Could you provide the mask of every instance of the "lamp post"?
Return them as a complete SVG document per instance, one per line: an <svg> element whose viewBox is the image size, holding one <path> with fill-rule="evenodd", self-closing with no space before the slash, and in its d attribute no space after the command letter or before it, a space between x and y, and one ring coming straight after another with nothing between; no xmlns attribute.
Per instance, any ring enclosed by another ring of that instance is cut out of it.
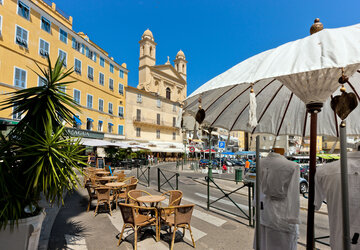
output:
<svg viewBox="0 0 360 250"><path fill-rule="evenodd" d="M184 126L182 129L183 136L184 150L184 160L182 166L182 171L183 169L183 164L186 164L187 158L187 148L186 150L187 144L187 130Z"/></svg>

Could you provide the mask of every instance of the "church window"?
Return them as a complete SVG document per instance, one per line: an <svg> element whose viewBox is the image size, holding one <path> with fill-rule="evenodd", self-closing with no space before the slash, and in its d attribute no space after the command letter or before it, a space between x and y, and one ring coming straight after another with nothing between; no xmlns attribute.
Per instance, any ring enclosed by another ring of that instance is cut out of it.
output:
<svg viewBox="0 0 360 250"><path fill-rule="evenodd" d="M166 98L170 100L171 98L171 91L169 87L167 88L166 89Z"/></svg>

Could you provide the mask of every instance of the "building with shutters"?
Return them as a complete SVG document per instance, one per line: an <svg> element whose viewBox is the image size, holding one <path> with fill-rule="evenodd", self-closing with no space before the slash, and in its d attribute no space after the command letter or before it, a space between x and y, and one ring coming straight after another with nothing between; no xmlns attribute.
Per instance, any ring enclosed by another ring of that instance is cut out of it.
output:
<svg viewBox="0 0 360 250"><path fill-rule="evenodd" d="M35 1L29 0L0 0L0 94L6 94L24 88L32 87L44 84L44 80L36 75L31 69L39 71L34 62L36 62L41 66L45 67L47 63L46 57L49 56L53 63L59 56L64 59L64 65L67 69L74 67L74 73L68 78L77 82L69 85L65 90L81 107L81 112L76 112L77 116L74 120L74 128L69 129L73 135L102 139L104 138L113 141L124 139L125 123L125 89L127 85L128 71L125 63L119 64L104 50L97 45L83 32L77 32L72 29L73 18L65 13L53 2L40 0ZM13 114L11 110L0 111L0 123L4 125L17 122L21 118L21 114ZM0 95L1 101L5 96Z"/></svg>
<svg viewBox="0 0 360 250"><path fill-rule="evenodd" d="M186 97L186 89L187 85L186 78L186 68L187 62L184 54L181 50L177 53L173 66L170 62L168 56L166 64L160 65L156 65L156 48L157 44L150 30L146 30L143 34L140 41L139 74L139 82L137 88L131 87L126 87L126 113L125 118L126 123L125 128L126 140L130 142L136 142L141 143L154 152L161 153L180 153L184 152L180 122L181 112L180 106Z"/></svg>

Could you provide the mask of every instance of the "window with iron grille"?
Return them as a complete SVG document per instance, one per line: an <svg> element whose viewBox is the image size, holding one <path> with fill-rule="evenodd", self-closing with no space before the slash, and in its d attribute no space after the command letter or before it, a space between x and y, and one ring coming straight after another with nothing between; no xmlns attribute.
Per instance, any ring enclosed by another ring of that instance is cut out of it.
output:
<svg viewBox="0 0 360 250"><path fill-rule="evenodd" d="M39 53L40 55L45 57L49 55L49 45L50 47L49 43L42 39L40 39Z"/></svg>
<svg viewBox="0 0 360 250"><path fill-rule="evenodd" d="M82 64L81 61L75 58L75 62L74 69L75 72L81 75L81 67L82 69L81 64Z"/></svg>
<svg viewBox="0 0 360 250"><path fill-rule="evenodd" d="M16 38L15 40L16 44L17 44L26 48L28 47L28 31L19 26L16 26Z"/></svg>

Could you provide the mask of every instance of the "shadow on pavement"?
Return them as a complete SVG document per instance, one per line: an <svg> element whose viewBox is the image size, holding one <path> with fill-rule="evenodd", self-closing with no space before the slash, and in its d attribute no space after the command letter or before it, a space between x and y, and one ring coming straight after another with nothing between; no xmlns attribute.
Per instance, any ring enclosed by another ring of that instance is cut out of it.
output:
<svg viewBox="0 0 360 250"><path fill-rule="evenodd" d="M55 220L54 224L57 227L53 227L51 232L48 249L67 249L67 243L64 235L70 235L79 238L84 238L89 235L89 227L80 221L73 219L77 217L86 210L87 202L86 198L81 195L78 190L74 191L74 192L67 195L64 202L64 206L62 208L59 212Z"/></svg>

